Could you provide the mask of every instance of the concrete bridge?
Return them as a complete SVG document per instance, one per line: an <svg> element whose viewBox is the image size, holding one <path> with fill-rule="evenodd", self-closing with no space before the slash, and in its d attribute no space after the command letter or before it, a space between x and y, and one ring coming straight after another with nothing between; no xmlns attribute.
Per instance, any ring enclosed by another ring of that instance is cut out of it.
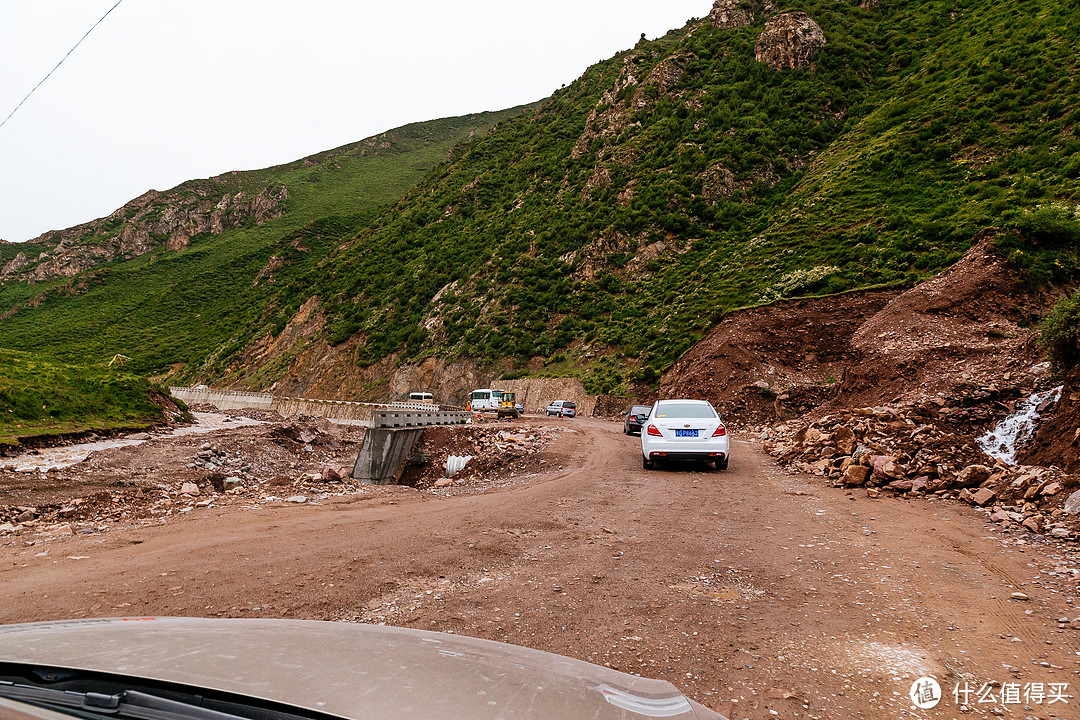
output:
<svg viewBox="0 0 1080 720"><path fill-rule="evenodd" d="M170 387L171 395L189 404L210 404L222 410L251 408L272 411L284 416L304 415L343 420L367 427L351 476L364 484L393 484L397 482L406 459L425 427L440 425L461 425L470 421L471 413L458 411L444 411L435 405L419 403L394 403L384 404L282 397L250 392L214 390L203 387L192 388Z"/></svg>

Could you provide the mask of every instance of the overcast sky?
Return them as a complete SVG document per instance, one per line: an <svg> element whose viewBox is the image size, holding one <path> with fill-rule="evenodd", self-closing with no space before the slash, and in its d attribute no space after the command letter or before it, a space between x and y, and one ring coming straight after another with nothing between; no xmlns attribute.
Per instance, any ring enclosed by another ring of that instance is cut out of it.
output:
<svg viewBox="0 0 1080 720"><path fill-rule="evenodd" d="M709 12L711 0L550 0L528 3L507 0L384 0L380 2L332 0L124 0L0 130L0 240L21 241L106 215L150 188L165 190L189 179L278 164L355 141L410 122L510 107L540 99L576 78L590 65L634 45L643 31L650 40ZM117 0L0 0L0 121L5 117Z"/></svg>

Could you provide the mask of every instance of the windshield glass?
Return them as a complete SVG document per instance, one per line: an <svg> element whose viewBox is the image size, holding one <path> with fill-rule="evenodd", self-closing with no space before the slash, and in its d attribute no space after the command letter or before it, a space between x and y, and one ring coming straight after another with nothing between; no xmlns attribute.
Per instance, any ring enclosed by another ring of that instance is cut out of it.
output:
<svg viewBox="0 0 1080 720"><path fill-rule="evenodd" d="M648 406L633 406L631 409L630 414L635 415L648 415L651 408Z"/></svg>
<svg viewBox="0 0 1080 720"><path fill-rule="evenodd" d="M655 417L660 418L698 418L713 419L718 417L716 413L708 403L700 402L663 402L658 404Z"/></svg>

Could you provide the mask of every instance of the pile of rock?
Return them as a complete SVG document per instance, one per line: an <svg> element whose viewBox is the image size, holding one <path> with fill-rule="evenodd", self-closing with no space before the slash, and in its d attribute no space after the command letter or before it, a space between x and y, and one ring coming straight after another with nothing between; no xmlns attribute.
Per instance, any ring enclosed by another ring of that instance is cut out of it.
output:
<svg viewBox="0 0 1080 720"><path fill-rule="evenodd" d="M1076 538L1067 521L1080 514L1080 491L1067 492L1080 484L1080 480L1055 468L1015 466L990 458L976 445L974 438L950 428L942 419L942 399L933 399L923 403L862 408L831 414L812 422L796 420L760 432L766 451L791 468L829 478L835 486L865 487L872 497L884 492L952 498L989 509L994 522L1015 523L1034 533L1044 533L1061 538Z"/></svg>
<svg viewBox="0 0 1080 720"><path fill-rule="evenodd" d="M423 439L419 444L413 463L423 468L422 476L412 478L412 483L421 486L431 484L439 488L505 473L507 469L512 470L527 459L541 453L552 439L564 431L559 428L540 425L507 429L476 425L454 428L446 428L441 431L450 438L432 432L432 440ZM451 478L444 477L447 458L451 455L471 457L463 469Z"/></svg>

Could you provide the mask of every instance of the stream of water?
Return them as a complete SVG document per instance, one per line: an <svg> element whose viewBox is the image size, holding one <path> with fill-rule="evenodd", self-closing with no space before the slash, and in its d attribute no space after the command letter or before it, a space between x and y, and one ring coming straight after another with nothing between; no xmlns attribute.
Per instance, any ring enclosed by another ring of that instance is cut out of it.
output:
<svg viewBox="0 0 1080 720"><path fill-rule="evenodd" d="M16 472L30 472L69 467L85 460L94 452L138 445L147 441L142 439L114 438L95 442L41 449L32 453L25 453L14 458L0 460L4 464L13 465ZM192 425L176 428L168 434L150 437L174 437L210 433L234 428L265 424L259 421L243 417L233 417L218 413L203 413L195 412L191 414L196 422Z"/></svg>
<svg viewBox="0 0 1080 720"><path fill-rule="evenodd" d="M1030 441L1034 433L1036 421L1039 419L1038 406L1047 401L1055 402L1060 398L1063 387L1059 386L1050 390L1035 393L1025 400L1018 403L1014 413L1000 422L996 427L977 440L979 447L992 457L1001 459L1010 464L1014 464L1017 451Z"/></svg>

